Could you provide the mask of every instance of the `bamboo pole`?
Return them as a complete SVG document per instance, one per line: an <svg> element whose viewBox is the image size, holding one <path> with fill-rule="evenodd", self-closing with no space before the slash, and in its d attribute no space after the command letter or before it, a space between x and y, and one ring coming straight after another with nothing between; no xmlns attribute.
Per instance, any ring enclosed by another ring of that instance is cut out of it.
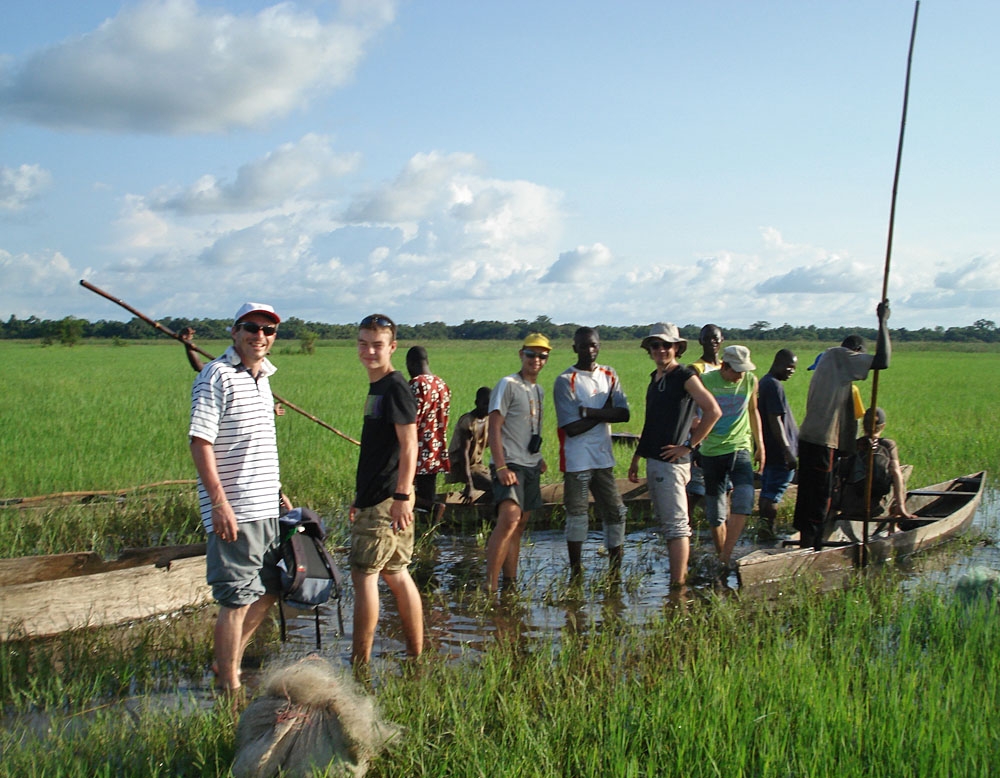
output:
<svg viewBox="0 0 1000 778"><path fill-rule="evenodd" d="M895 214L907 115L913 53L919 12L920 0L915 0L915 4L908 52L903 102L892 191L881 299L882 305L888 305L887 295L893 242ZM865 518L863 525L862 564L868 565L869 526L871 518L871 498L873 474L874 448L868 452L868 463L865 490ZM874 370L870 408L875 409L877 405L880 370ZM873 432L875 420L873 417Z"/></svg>
<svg viewBox="0 0 1000 778"><path fill-rule="evenodd" d="M216 358L193 344L185 340L178 334L132 307L120 299L109 294L85 280L81 279L80 285L113 302L127 310L159 331L185 345L210 360ZM275 400L355 445L360 446L360 442L342 432L291 402L272 392Z"/></svg>

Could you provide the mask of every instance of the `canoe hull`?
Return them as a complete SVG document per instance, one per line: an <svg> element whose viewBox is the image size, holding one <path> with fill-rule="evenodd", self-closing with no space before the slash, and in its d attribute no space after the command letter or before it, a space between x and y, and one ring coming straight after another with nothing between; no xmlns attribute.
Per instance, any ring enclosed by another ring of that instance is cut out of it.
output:
<svg viewBox="0 0 1000 778"><path fill-rule="evenodd" d="M880 533L870 538L868 545L868 562L877 564L925 550L964 533L970 525L981 501L985 482L985 472L979 472L910 492L907 499L907 507L910 512L934 520L891 534ZM827 585L835 585L862 564L861 522L841 522L829 539L834 542L845 542L849 545L825 548L819 551L796 548L780 548L759 550L737 560L737 571L741 589L779 588L790 580L803 575L820 579ZM919 494L923 492L950 492L955 494ZM870 525L873 531L878 523L873 521ZM799 539L797 533L788 540Z"/></svg>
<svg viewBox="0 0 1000 778"><path fill-rule="evenodd" d="M458 522L468 519L494 519L494 507L491 494L477 490L472 493L475 500L471 505L462 504L460 492L441 493L437 498L446 505L445 520ZM625 478L616 479L616 486L632 516L637 511L650 511L650 497L645 477L634 483ZM543 504L541 509L532 512L533 519L550 515L557 509L563 507L563 481L541 485L541 492ZM589 502L594 502L591 494Z"/></svg>
<svg viewBox="0 0 1000 778"><path fill-rule="evenodd" d="M202 544L172 550L185 556L171 558L171 548L150 549L124 554L120 559L102 563L87 555L64 555L4 560L0 590L0 642L14 639L48 637L74 629L117 624L201 605L211 600L211 591L205 581L205 558ZM36 580L30 580L24 574L16 578L24 583L11 582L16 576L15 569L23 573L30 570L37 571Z"/></svg>

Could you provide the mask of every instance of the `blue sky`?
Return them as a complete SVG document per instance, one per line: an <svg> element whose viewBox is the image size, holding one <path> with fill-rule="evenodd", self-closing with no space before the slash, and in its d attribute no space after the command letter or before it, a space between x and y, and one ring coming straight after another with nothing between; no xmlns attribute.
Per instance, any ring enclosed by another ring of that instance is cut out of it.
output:
<svg viewBox="0 0 1000 778"><path fill-rule="evenodd" d="M913 4L907 1L521 2L501 3L369 0L283 3L179 0L42 4L8 0L0 33L0 316L125 318L126 314L76 284L83 277L153 316L228 316L246 299L270 302L285 316L349 323L377 309L405 322L552 317L555 321L619 324L667 320L679 323L873 325L884 260L891 190ZM1000 319L1000 226L995 189L999 174L996 32L1000 5L992 0L924 0L920 12L890 282L894 326L967 325L980 318Z"/></svg>

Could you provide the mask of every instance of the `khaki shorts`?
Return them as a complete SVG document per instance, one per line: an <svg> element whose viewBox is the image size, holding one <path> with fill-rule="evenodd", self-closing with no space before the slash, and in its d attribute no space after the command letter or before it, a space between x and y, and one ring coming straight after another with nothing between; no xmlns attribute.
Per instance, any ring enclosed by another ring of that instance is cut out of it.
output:
<svg viewBox="0 0 1000 778"><path fill-rule="evenodd" d="M646 458L647 483L655 517L659 520L664 537L669 540L691 536L687 504L686 485L690 477L690 463L671 463L656 459Z"/></svg>
<svg viewBox="0 0 1000 778"><path fill-rule="evenodd" d="M351 528L351 547L349 555L349 561L351 568L369 575L383 572L394 573L406 569L411 560L414 544L415 522L411 522L409 526L397 533L391 527L391 507L394 499L390 498L378 504L358 511ZM410 504L412 509L414 500L411 494Z"/></svg>

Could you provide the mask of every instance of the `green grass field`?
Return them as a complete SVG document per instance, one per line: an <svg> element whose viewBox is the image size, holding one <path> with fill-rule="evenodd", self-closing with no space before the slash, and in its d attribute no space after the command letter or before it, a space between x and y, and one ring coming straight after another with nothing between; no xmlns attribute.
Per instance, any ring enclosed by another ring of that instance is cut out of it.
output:
<svg viewBox="0 0 1000 778"><path fill-rule="evenodd" d="M377 696L387 716L408 728L406 738L373 766L371 776L594 775L873 776L990 775L1000 746L984 700L996 699L1000 674L996 605L965 606L935 590L905 595L890 578L823 596L802 589L772 603L718 598L639 626L611 623L591 633L559 635L558 646L496 644L467 662L428 652L415 672L395 672L393 663L378 680ZM232 725L220 709L182 712L140 706L127 714L120 705L201 677L210 659L210 608L202 621L170 620L64 635L52 641L6 644L0 655L0 776L225 775L235 749ZM192 373L176 343L41 348L35 343L0 342L3 371L0 412L3 434L0 498L76 490L108 489L195 476L185 439ZM992 388L1000 377L1000 353L909 348L897 351L892 369L882 375L880 401L917 484L1000 465L1000 409ZM0 508L0 543L10 556L90 548L111 552L118 547L201 539L192 488L186 487L126 501L25 510ZM313 356L276 353L275 391L357 438L367 383L351 343L324 343ZM278 421L283 480L294 500L334 515L350 500L357 448L291 412ZM518 367L515 343L430 342L431 367L453 387L453 419L471 407L476 387L492 384ZM616 367L633 402L633 419L621 429L639 432L650 361L635 344L608 343L601 360ZM799 353L802 369L786 386L794 410L801 421L809 375L804 369L824 345L768 343L752 350L762 376L775 350L787 344ZM568 343L558 343L541 382L546 389L573 358ZM546 458L557 462L554 412L547 401ZM44 715L48 734L38 739L15 721ZM204 347L221 354L223 342Z"/></svg>
<svg viewBox="0 0 1000 778"><path fill-rule="evenodd" d="M122 347L91 343L70 348L0 341L0 357L4 365L0 409L4 437L0 475L0 499L73 491L126 488L140 484L195 477L186 434L193 374L178 343L167 341ZM982 468L995 472L1000 464L1000 407L991 388L1000 383L1000 352L931 351L909 344L895 353L893 366L881 375L879 402L888 412L888 435L898 440L904 461L914 464L911 484L925 484ZM96 548L108 552L124 546L199 540L193 488L182 488L128 503L0 513L0 544L13 555ZM272 381L273 390L347 434L359 438L367 380L351 342L323 342L312 356L287 352L280 346L272 358L279 369ZM352 497L357 447L292 411L277 420L283 483L296 504L310 505L329 517L339 516ZM444 341L427 343L432 369L452 387L452 422L472 406L476 389L518 369L516 342ZM601 351L601 360L616 367L632 402L632 419L617 430L641 432L650 358L634 343L608 342ZM775 351L787 345L800 354L800 371L785 384L794 412L801 421L810 374L805 369L824 344L766 342L752 346L758 376L766 372ZM575 360L569 342L557 342L540 382L547 391L543 449L551 467L546 479L557 480L558 444L550 389L557 374ZM393 363L402 369L408 343L401 343ZM618 475L625 476L629 454L619 454ZM212 353L222 353L226 342L201 344ZM867 405L870 381L860 385Z"/></svg>

